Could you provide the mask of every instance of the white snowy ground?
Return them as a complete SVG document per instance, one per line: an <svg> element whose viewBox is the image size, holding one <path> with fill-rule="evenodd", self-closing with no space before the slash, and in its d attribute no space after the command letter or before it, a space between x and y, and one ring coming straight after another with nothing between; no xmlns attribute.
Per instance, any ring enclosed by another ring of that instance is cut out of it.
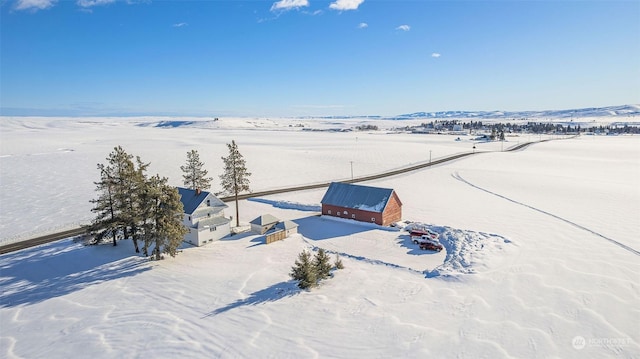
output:
<svg viewBox="0 0 640 359"><path fill-rule="evenodd" d="M321 217L314 210L325 191L317 190L285 194L240 202L240 216L244 223L265 212L298 222L300 234L266 246L261 236L243 234L199 248L187 247L177 257L154 263L134 255L130 241L116 246L84 247L70 239L0 256L0 357L134 357L336 357L488 357L639 358L640 354L640 242L636 234L640 216L640 143L637 136L584 136L537 144L521 151L484 153L435 167L366 184L395 188L403 203L403 218L426 223L439 232L445 251L435 253L418 250L404 231ZM471 140L454 141L455 137L383 133L326 133L293 131L285 121L255 121L266 128L238 129L238 124L162 129L134 126L134 122L79 123L69 120L3 119L0 164L2 238L23 238L28 220L43 223L34 232L69 226L91 218L86 201L92 196L95 167L116 144L152 163L151 169L179 184L179 169L189 149L198 148L212 175L217 176L226 142L235 139L248 162L255 190L350 177L350 161L354 161L354 175L364 175L423 161L431 148L433 158L470 150ZM346 267L313 291L299 291L287 275L300 250L320 247L340 254ZM500 150L501 143L479 144L479 150Z"/></svg>

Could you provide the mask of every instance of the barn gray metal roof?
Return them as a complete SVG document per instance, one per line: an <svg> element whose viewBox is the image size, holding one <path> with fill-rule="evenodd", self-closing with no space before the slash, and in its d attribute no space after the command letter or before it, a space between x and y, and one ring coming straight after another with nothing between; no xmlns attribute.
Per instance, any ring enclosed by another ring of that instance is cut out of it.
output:
<svg viewBox="0 0 640 359"><path fill-rule="evenodd" d="M322 204L330 205L379 213L383 212L386 205L393 193L393 189L382 188L366 186L337 182L332 182L321 201Z"/></svg>

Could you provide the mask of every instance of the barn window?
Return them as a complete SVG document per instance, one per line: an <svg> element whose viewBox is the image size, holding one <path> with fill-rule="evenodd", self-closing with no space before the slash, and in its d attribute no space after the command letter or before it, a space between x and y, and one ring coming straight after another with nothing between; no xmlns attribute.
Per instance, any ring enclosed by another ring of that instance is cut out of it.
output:
<svg viewBox="0 0 640 359"><path fill-rule="evenodd" d="M373 222L375 222L375 218L372 217L371 220Z"/></svg>
<svg viewBox="0 0 640 359"><path fill-rule="evenodd" d="M328 210L327 212L330 216L332 214L331 210Z"/></svg>
<svg viewBox="0 0 640 359"><path fill-rule="evenodd" d="M355 219L356 218L355 214L352 214L351 218Z"/></svg>
<svg viewBox="0 0 640 359"><path fill-rule="evenodd" d="M346 211L343 212L344 215L348 215L348 212Z"/></svg>
<svg viewBox="0 0 640 359"><path fill-rule="evenodd" d="M341 215L340 211L338 211L336 212L337 216L340 216Z"/></svg>

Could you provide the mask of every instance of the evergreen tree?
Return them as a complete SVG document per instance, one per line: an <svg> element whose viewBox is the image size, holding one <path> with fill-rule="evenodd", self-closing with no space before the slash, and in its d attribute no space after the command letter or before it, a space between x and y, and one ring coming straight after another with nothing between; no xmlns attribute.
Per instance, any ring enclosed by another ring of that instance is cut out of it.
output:
<svg viewBox="0 0 640 359"><path fill-rule="evenodd" d="M96 206L91 210L98 215L87 229L98 241L110 234L113 238L113 244L116 245L117 232L122 232L126 238L132 236L136 252L139 252L136 239L137 225L139 221L137 214L139 209L137 203L138 189L144 181L144 172L148 165L141 162L138 157L137 161L138 167L132 161L133 156L126 153L121 146L116 146L106 159L108 164L98 164L101 179L96 184L99 195L97 199L89 201Z"/></svg>
<svg viewBox="0 0 640 359"><path fill-rule="evenodd" d="M125 238L131 237L134 245L135 252L139 254L139 249L137 241L138 233L137 225L141 220L139 215L140 209L138 197L145 181L145 171L149 164L144 164L137 156L135 165L133 161L133 155L127 154L121 146L117 146L107 159L110 167L112 171L115 184L114 196L119 212L119 222Z"/></svg>
<svg viewBox="0 0 640 359"><path fill-rule="evenodd" d="M176 188L167 185L167 178L162 178L156 175L146 181L143 192L141 196L143 212L142 213L143 220L142 224L144 244L143 251L145 255L148 255L148 249L153 244L153 249L151 255L157 260L162 259L162 253L175 256L178 248L188 230L182 225L183 210L183 206L180 200L180 196Z"/></svg>
<svg viewBox="0 0 640 359"><path fill-rule="evenodd" d="M318 280L315 268L312 262L310 253L305 250L300 253L297 260L292 268L290 275L293 279L298 281L298 287L302 289L306 289L317 286L317 282Z"/></svg>
<svg viewBox="0 0 640 359"><path fill-rule="evenodd" d="M330 263L330 259L324 249L320 248L319 247L318 251L314 257L313 264L316 274L318 280L327 279L330 275L331 269L332 267Z"/></svg>
<svg viewBox="0 0 640 359"><path fill-rule="evenodd" d="M180 167L183 172L184 185L188 188L195 190L198 189L205 190L210 189L212 178L206 177L208 173L207 169L203 169L204 163L200 161L199 154L196 150L187 151L187 163L183 166Z"/></svg>
<svg viewBox="0 0 640 359"><path fill-rule="evenodd" d="M94 182L99 197L90 201L95 206L90 210L97 215L85 229L87 233L94 237L93 245L98 243L108 236L112 235L113 245L116 246L117 233L119 229L118 216L119 212L116 205L114 196L115 184L112 178L109 168L102 164L97 165L100 175L100 181Z"/></svg>
<svg viewBox="0 0 640 359"><path fill-rule="evenodd" d="M236 226L239 226L238 192L249 191L249 179L251 173L247 172L246 166L246 162L238 150L238 147L233 140L231 144L227 144L229 152L228 157L222 157L224 164L224 173L220 175L221 185L224 191L229 194L234 194L235 198L236 216Z"/></svg>

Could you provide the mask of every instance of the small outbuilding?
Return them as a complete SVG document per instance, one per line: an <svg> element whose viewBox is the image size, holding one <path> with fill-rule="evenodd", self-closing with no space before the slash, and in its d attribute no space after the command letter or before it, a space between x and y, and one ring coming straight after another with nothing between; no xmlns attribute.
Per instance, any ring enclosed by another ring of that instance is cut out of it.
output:
<svg viewBox="0 0 640 359"><path fill-rule="evenodd" d="M286 221L279 222L276 224L275 229L277 231L281 231L279 230L285 231L285 237L289 237L292 234L298 233L298 224L294 222L289 220L284 220Z"/></svg>
<svg viewBox="0 0 640 359"><path fill-rule="evenodd" d="M326 192L321 202L323 215L345 218L363 222L374 223L385 226L389 225L402 219L402 203L396 193L393 189L374 187L337 182L332 182Z"/></svg>
<svg viewBox="0 0 640 359"><path fill-rule="evenodd" d="M279 219L270 214L266 214L256 218L250 222L251 228L252 231L260 234L264 234L271 229L274 228L279 221Z"/></svg>

